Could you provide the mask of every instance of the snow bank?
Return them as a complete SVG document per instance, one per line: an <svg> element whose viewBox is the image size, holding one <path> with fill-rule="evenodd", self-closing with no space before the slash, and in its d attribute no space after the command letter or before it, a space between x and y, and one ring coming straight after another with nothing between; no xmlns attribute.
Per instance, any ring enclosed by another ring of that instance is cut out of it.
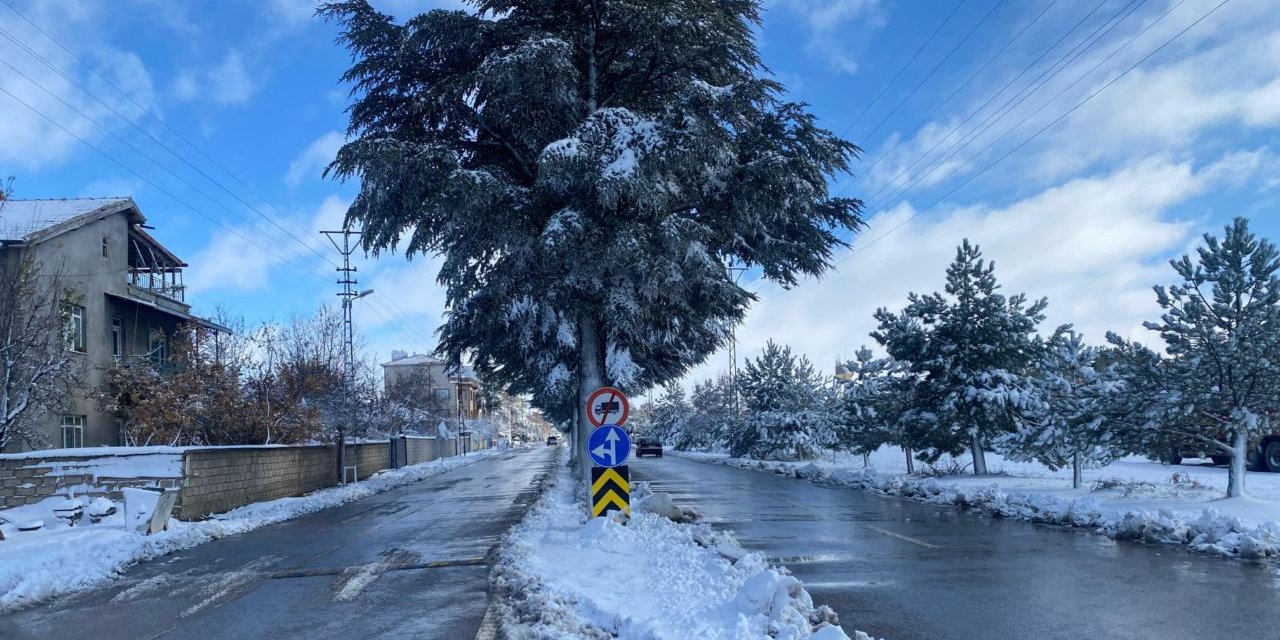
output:
<svg viewBox="0 0 1280 640"><path fill-rule="evenodd" d="M861 461L779 462L731 458L725 455L675 452L688 458L736 467L788 475L816 482L853 487L922 501L979 510L997 517L1015 518L1023 521L1085 528L1116 539L1183 546L1196 551L1235 558L1255 559L1280 557L1280 503L1251 499L1205 500L1205 495L1219 491L1199 481L1192 470L1221 471L1194 467L1173 467L1131 460L1091 471L1092 487L1070 490L1070 480L1054 477L994 476L978 477L961 475L927 479L861 466ZM1126 472L1124 478L1107 475Z"/></svg>
<svg viewBox="0 0 1280 640"><path fill-rule="evenodd" d="M122 505L116 504L117 513L95 525L89 523L87 515L77 526L71 527L53 517L53 512L66 498L53 498L31 505L4 510L0 516L9 522L0 526L7 540L0 542L0 613L34 604L56 596L93 587L114 579L133 564L224 537L241 533L339 505L475 463L499 453L496 449L461 455L394 470L384 470L362 482L323 489L304 496L283 498L244 506L200 522L171 521L169 530L147 537L125 528ZM33 532L18 532L18 525L32 520L42 520L46 528ZM105 500L98 499L94 506L103 511Z"/></svg>
<svg viewBox="0 0 1280 640"><path fill-rule="evenodd" d="M760 554L743 551L729 534L716 532L706 525L679 524L638 507L626 526L610 518L586 519L575 499L576 486L563 466L548 489L522 522L507 535L491 578L495 594L495 611L505 636L514 640L548 639L699 640L734 639L838 640L847 638L829 607L815 607L803 585L783 568L771 568ZM860 640L868 636L855 631Z"/></svg>

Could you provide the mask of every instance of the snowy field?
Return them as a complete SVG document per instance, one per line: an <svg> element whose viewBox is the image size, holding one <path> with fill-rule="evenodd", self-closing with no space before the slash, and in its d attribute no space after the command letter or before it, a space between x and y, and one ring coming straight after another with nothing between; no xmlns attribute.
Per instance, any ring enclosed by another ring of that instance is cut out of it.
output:
<svg viewBox="0 0 1280 640"><path fill-rule="evenodd" d="M82 499L86 515L74 528L55 517L53 510L68 501L61 496L34 504L0 511L5 524L0 525L6 539L0 543L0 613L27 606L61 595L96 586L114 579L133 564L221 538L343 504L480 461L503 451L492 449L378 473L362 482L320 490L301 497L291 497L247 505L199 522L170 521L169 530L150 536L139 534L134 527L126 527L124 505L101 498L94 500ZM103 513L114 505L116 513L91 525L88 513ZM40 520L45 528L30 532L18 531L20 525ZM129 517L137 523L144 521L131 513Z"/></svg>
<svg viewBox="0 0 1280 640"><path fill-rule="evenodd" d="M744 551L728 534L713 532L708 526L677 523L642 508L647 488L641 482L632 488L637 512L626 526L607 518L588 519L574 499L575 485L562 465L552 485L523 521L506 538L492 579L497 595L497 617L508 637L519 640L543 639L699 640L838 640L850 637L838 626L830 623L834 616L827 607L816 607L800 582L781 568L771 568L761 555ZM868 639L864 633L854 632L856 639Z"/></svg>
<svg viewBox="0 0 1280 640"><path fill-rule="evenodd" d="M1249 498L1226 499L1227 469L1211 466L1207 460L1191 460L1173 467L1138 457L1125 458L1104 467L1085 471L1081 489L1072 489L1070 468L1054 472L1040 464L1009 461L988 452L989 476L970 476L969 456L943 457L933 468L966 470L962 474L920 478L924 464L915 462L916 476L907 476L904 454L898 448L884 447L871 455L867 468L861 456L836 454L822 459L797 463L767 462L731 458L721 454L675 452L691 458L746 468L792 474L816 481L852 486L931 502L952 504L982 510L1004 517L1089 528L1112 537L1153 543L1184 545L1203 552L1232 557L1253 558L1280 558L1280 474L1249 472L1246 483Z"/></svg>

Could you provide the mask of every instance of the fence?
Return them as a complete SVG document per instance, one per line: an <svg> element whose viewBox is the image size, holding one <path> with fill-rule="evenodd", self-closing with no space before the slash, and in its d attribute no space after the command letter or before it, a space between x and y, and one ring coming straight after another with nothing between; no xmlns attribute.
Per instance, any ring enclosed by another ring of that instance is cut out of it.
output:
<svg viewBox="0 0 1280 640"><path fill-rule="evenodd" d="M299 495L337 484L337 450L335 445L284 445L221 447L120 447L41 451L0 455L0 507L12 507L35 503L53 496L103 496L119 501L123 487L180 489L175 515L186 520L198 519L251 503ZM347 445L347 463L357 466L357 477L362 480L381 470L431 461L489 447L489 443L479 439L444 439L402 436L388 440Z"/></svg>

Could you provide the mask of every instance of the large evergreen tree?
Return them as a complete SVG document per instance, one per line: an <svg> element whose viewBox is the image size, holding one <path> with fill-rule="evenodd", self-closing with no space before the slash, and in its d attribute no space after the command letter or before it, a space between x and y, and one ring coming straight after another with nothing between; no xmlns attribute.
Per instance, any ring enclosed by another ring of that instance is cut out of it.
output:
<svg viewBox="0 0 1280 640"><path fill-rule="evenodd" d="M835 419L837 423L837 445L853 453L867 456L885 445L900 446L905 453L908 473L914 472L912 454L915 444L910 438L906 413L910 407L915 379L902 364L890 357L876 358L871 350L864 346L857 351L854 358L843 365L846 375L840 386Z"/></svg>
<svg viewBox="0 0 1280 640"><path fill-rule="evenodd" d="M981 250L966 239L957 250L956 257L947 270L946 296L940 293L925 295L910 293L908 306L898 314L882 308L874 313L879 325L873 336L894 358L904 363L917 378L908 417L913 440L921 440L929 446L921 453L925 461L934 462L943 454L960 455L966 446L972 451L975 474L987 473L984 452L994 436L1012 431L1030 394L1028 370L1037 351L1036 328L1048 303L1043 299L1029 304L1022 294L1007 297L999 293L993 265L982 258Z"/></svg>
<svg viewBox="0 0 1280 640"><path fill-rule="evenodd" d="M1163 432L1193 439L1231 458L1227 497L1245 496L1245 469L1252 439L1271 430L1272 415L1280 403L1280 306L1280 254L1274 244L1251 233L1247 220L1239 217L1226 227L1222 240L1207 233L1194 261L1185 255L1170 262L1181 281L1167 287L1155 286L1157 302L1164 311L1159 322L1146 322L1147 328L1159 332L1165 343L1168 358L1159 358L1148 349L1112 334L1107 337L1120 349L1124 373L1154 401L1156 411L1148 411L1143 425L1156 436Z"/></svg>
<svg viewBox="0 0 1280 640"><path fill-rule="evenodd" d="M578 400L604 382L635 390L678 377L721 345L753 297L730 278L725 263L745 265L786 286L827 270L840 233L859 226L859 201L829 196L826 179L847 169L857 147L818 126L803 105L784 100L782 86L764 74L752 33L759 23L760 0L471 0L474 12L434 10L399 25L361 0L326 3L320 13L342 25L341 41L353 52L354 64L343 78L355 85L347 142L328 170L340 178L359 178L361 190L348 211L348 222L363 225L365 247L375 252L402 247L408 254L437 253L445 257L439 280L447 289L448 318L441 330L441 351L455 362L470 358L481 375L535 396L542 407L562 402L577 388Z"/></svg>

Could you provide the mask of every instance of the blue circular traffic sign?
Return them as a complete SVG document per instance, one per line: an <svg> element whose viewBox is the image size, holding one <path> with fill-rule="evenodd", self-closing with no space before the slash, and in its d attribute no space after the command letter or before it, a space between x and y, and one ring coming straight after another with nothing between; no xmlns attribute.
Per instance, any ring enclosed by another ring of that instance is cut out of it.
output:
<svg viewBox="0 0 1280 640"><path fill-rule="evenodd" d="M622 465L630 456L632 445L630 438L626 431L613 424L605 424L593 430L588 441L588 452L592 462L598 466L607 467L614 467Z"/></svg>

